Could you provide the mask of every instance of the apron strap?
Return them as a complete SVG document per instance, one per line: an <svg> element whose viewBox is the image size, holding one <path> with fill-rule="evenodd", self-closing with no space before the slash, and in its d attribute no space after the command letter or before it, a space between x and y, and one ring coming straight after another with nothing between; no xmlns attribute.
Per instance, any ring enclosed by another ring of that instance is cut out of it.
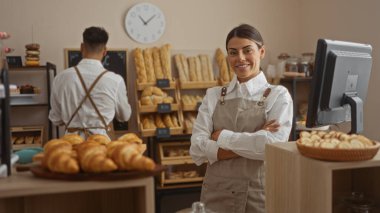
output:
<svg viewBox="0 0 380 213"><path fill-rule="evenodd" d="M227 91L227 87L222 87L220 100L220 104L223 105L225 104L224 98L225 98Z"/></svg>
<svg viewBox="0 0 380 213"><path fill-rule="evenodd" d="M108 126L104 118L101 114L92 98L91 98L90 94L93 89L100 79L107 71L108 70L103 71L100 75L99 74L93 83L92 83L89 89L87 89L82 76L79 71L77 67L76 66L74 67L79 78L83 88L86 94L85 96L80 103L77 108L72 115L69 121L66 125L66 130L70 129L72 131L84 131L85 133L87 132L86 129L92 129L90 128L68 128L71 122L80 109L87 98L89 99L92 105L102 122L104 126L105 127L101 127L107 130L105 131L108 131Z"/></svg>
<svg viewBox="0 0 380 213"><path fill-rule="evenodd" d="M263 106L264 104L264 102L269 95L271 91L271 88L268 87L264 92L262 97L258 103L257 102L258 106Z"/></svg>

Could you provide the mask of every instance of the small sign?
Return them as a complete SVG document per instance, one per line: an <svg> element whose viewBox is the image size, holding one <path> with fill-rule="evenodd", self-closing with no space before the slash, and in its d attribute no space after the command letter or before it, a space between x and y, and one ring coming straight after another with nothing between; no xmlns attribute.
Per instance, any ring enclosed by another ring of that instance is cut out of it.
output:
<svg viewBox="0 0 380 213"><path fill-rule="evenodd" d="M198 112L200 105L201 107L202 102L197 102L196 108Z"/></svg>
<svg viewBox="0 0 380 213"><path fill-rule="evenodd" d="M159 138L169 138L170 136L170 129L168 128L156 128L156 137Z"/></svg>
<svg viewBox="0 0 380 213"><path fill-rule="evenodd" d="M159 104L158 103L157 108L158 113L170 113L171 111L171 104L167 103L161 103L163 104Z"/></svg>
<svg viewBox="0 0 380 213"><path fill-rule="evenodd" d="M160 88L163 88L170 87L170 84L169 79L157 79L156 82L156 86Z"/></svg>
<svg viewBox="0 0 380 213"><path fill-rule="evenodd" d="M6 56L7 62L9 67L12 68L22 67L22 60L21 56Z"/></svg>

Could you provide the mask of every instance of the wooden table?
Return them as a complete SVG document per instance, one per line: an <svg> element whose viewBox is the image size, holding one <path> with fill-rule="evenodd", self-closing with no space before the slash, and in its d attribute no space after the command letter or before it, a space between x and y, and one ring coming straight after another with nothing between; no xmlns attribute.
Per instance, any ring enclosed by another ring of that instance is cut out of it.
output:
<svg viewBox="0 0 380 213"><path fill-rule="evenodd" d="M0 179L0 212L13 213L69 213L87 213L85 212L97 213L116 212L114 213L129 212L141 212L154 213L154 178L150 177L128 180L100 181L66 181L42 179L34 177L30 172L25 172L21 173L13 172L10 177Z"/></svg>

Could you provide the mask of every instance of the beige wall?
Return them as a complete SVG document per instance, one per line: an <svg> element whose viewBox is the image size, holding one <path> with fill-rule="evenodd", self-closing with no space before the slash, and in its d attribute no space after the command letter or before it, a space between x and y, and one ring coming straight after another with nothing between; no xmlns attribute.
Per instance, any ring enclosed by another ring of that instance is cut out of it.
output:
<svg viewBox="0 0 380 213"><path fill-rule="evenodd" d="M380 8L380 1L374 0L366 0L362 1L352 0L317 0L301 0L300 13L301 25L300 29L301 35L301 50L306 49L315 49L317 38L327 38L339 40L353 41L363 43L368 43L372 45L373 49L373 63L368 95L364 107L364 133L373 139L380 140L380 134L379 127L380 115L379 111L380 101L378 92L380 88L379 84L380 76L379 70L380 68L380 30L379 26L380 14L377 8Z"/></svg>
<svg viewBox="0 0 380 213"><path fill-rule="evenodd" d="M375 81L380 78L376 70L379 66L377 61L378 53L380 28L376 28L380 14L375 10L380 7L380 2L376 0L337 0L333 1L325 0L272 0L268 1L258 0L163 0L146 0L159 6L166 15L167 29L162 38L157 43L151 44L158 46L169 42L174 50L204 50L213 51L218 47L224 48L225 36L231 28L241 23L246 23L254 25L261 31L267 46L267 56L264 62L264 66L269 63L275 63L277 55L282 52L297 54L304 52L315 51L316 38L323 37L369 43L374 46L374 63L369 95L365 110L365 133L374 138L380 139L380 131L376 131L376 124L380 116L376 109L380 102L375 96ZM126 48L131 49L138 46L145 47L132 41L125 32L123 24L124 17L128 8L141 1L127 1L115 0L111 1L89 0L32 0L0 0L0 30L10 32L12 37L6 44L16 49L13 55L24 55L24 45L33 41L41 43L41 58L42 62L50 61L56 64L59 70L63 69L64 63L63 48L79 47L81 40L81 34L84 28L92 25L103 26L110 32L109 48ZM132 91L133 82L129 80L128 90ZM135 75L129 73L130 80Z"/></svg>

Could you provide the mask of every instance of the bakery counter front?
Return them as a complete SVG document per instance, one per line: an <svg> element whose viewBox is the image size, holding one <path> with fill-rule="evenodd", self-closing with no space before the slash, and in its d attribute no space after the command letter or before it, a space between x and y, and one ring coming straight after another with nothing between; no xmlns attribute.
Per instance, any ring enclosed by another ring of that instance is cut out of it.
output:
<svg viewBox="0 0 380 213"><path fill-rule="evenodd" d="M77 181L61 180L54 180L39 178L35 177L31 172L18 172L14 171L11 176L0 179L0 212L9 213L68 213L79 213L88 212L95 213L118 212L141 212L154 213L154 178L153 176L124 180Z"/></svg>
<svg viewBox="0 0 380 213"><path fill-rule="evenodd" d="M300 213L335 213L358 212L370 212L368 213L380 212L380 152L377 152L371 159L358 161L348 161L342 162L323 160L319 160L304 156L298 151L296 142L289 142L287 143L280 143L268 144L266 147L266 207L268 213L281 213L285 212Z"/></svg>

